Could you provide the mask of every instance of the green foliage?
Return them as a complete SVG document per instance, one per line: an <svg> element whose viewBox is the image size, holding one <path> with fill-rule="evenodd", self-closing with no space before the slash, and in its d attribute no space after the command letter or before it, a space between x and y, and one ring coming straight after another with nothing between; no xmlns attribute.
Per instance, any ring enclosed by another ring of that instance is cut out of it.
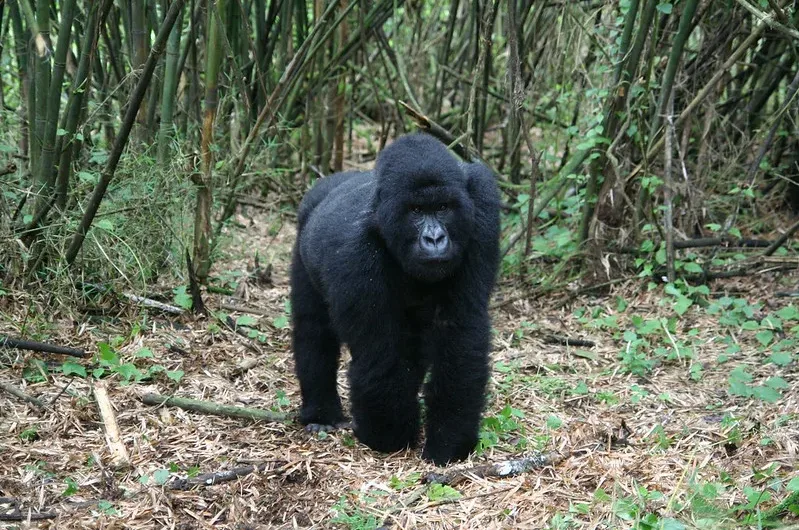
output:
<svg viewBox="0 0 799 530"><path fill-rule="evenodd" d="M329 521L334 524L341 524L352 530L373 530L379 527L379 523L378 518L352 505L346 497L342 496L339 500L332 508L336 515Z"/></svg>
<svg viewBox="0 0 799 530"><path fill-rule="evenodd" d="M413 472L408 474L405 478L401 479L396 476L397 475L392 475L389 481L389 486L393 489L398 491L417 485L421 477L421 472Z"/></svg>
<svg viewBox="0 0 799 530"><path fill-rule="evenodd" d="M427 497L432 502L446 500L457 499L461 497L461 493L456 490L452 487L448 485L433 483L427 488Z"/></svg>
<svg viewBox="0 0 799 530"><path fill-rule="evenodd" d="M68 497L73 495L77 493L79 488L75 480L70 477L63 479L66 484L66 489L62 492L62 496Z"/></svg>
<svg viewBox="0 0 799 530"><path fill-rule="evenodd" d="M187 291L187 287L183 285L173 289L173 301L175 305L182 308L186 310L191 310L193 305L193 301L191 295Z"/></svg>
<svg viewBox="0 0 799 530"><path fill-rule="evenodd" d="M517 421L524 418L524 412L508 405L498 414L493 416L488 416L483 419L476 449L477 454L483 454L486 449L497 446L502 442L507 441L512 437L518 437L516 444L516 449L523 449L527 443L525 436L525 428Z"/></svg>
<svg viewBox="0 0 799 530"><path fill-rule="evenodd" d="M19 435L20 440L24 442L31 442L37 440L39 437L38 430L34 427L30 427L23 430Z"/></svg>

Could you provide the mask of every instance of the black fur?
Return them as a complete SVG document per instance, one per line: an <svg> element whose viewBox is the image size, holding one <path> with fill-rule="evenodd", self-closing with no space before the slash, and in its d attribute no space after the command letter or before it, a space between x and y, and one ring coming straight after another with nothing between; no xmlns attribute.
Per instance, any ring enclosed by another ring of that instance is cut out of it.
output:
<svg viewBox="0 0 799 530"><path fill-rule="evenodd" d="M493 175L482 163L462 164L438 141L427 135L409 135L396 140L379 155L375 171L338 173L322 179L306 194L298 211L298 233L291 272L294 354L302 395L301 422L316 429L346 421L335 385L341 343L349 346L352 356L349 374L354 431L359 440L377 451L390 452L417 444L420 419L418 394L427 370L432 374L425 388L426 438L423 457L439 464L466 458L476 445L489 368L490 330L488 303L499 261L499 198ZM426 260L420 247L420 212L431 210L432 223L443 228L450 242L445 260Z"/></svg>

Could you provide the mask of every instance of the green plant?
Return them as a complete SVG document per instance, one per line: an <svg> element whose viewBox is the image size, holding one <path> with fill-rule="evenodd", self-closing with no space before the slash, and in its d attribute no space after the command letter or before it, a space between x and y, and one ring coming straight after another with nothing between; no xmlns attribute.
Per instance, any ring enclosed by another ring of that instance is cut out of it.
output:
<svg viewBox="0 0 799 530"><path fill-rule="evenodd" d="M345 496L342 496L332 509L337 514L330 521L331 523L344 525L351 530L373 530L379 527L379 522L376 516L369 514L358 508L353 506Z"/></svg>
<svg viewBox="0 0 799 530"><path fill-rule="evenodd" d="M482 422L476 449L477 454L482 454L486 449L497 446L500 442L509 440L513 436L518 435L517 448L523 448L527 445L527 440L525 436L525 428L517 421L524 418L524 413L520 410L507 405L497 415L485 417Z"/></svg>

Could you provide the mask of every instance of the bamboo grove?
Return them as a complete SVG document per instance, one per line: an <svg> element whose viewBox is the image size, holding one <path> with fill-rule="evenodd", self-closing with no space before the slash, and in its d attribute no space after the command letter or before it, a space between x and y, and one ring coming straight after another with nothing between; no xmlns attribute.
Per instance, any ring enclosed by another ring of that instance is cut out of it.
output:
<svg viewBox="0 0 799 530"><path fill-rule="evenodd" d="M423 126L455 146L464 157L480 157L498 172L505 198L504 252L508 266L524 262L532 252L533 235L562 225L570 228L562 257L599 256L607 248L646 250L644 240L662 240L673 255L675 237L739 236L743 216L769 208L799 211L799 138L796 93L799 83L799 7L795 0L624 0L616 1L450 0L439 2L391 0L0 0L0 276L7 282L43 281L56 276L113 276L150 282L169 266L180 271L185 248L199 283L207 283L218 240L245 193L272 204L293 205L312 179L343 168L349 159L367 163L391 136Z"/></svg>

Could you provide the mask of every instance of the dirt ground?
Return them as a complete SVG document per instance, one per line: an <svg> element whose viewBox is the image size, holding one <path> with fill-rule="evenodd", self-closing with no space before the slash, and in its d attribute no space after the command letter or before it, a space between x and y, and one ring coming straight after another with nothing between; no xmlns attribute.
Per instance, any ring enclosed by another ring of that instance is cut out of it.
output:
<svg viewBox="0 0 799 530"><path fill-rule="evenodd" d="M639 283L619 284L602 297L580 297L556 309L553 300L521 301L510 282L502 285L495 297L493 372L487 417L497 418L495 443L454 469L505 461L540 451L560 453L565 459L554 465L506 478L483 478L467 475L450 489L430 490L417 479L438 469L420 459L420 450L382 456L363 447L345 430L318 438L305 433L297 423L268 423L199 414L177 408L145 406L138 397L150 392L293 413L300 403L285 317L293 225L252 208L236 216L239 223L214 270L216 276L239 277L238 296L208 295L207 306L250 321L254 340L232 332L212 317L171 316L129 305L116 318L47 319L51 342L97 351L97 342L114 342L121 358L143 369L157 365L167 370L137 384L121 384L119 374L105 379L130 465L115 468L89 378L65 376L58 368L36 383L22 377L31 360L64 362L63 356L0 349L0 382L12 384L52 405L42 411L0 390L0 514L45 514L45 520L0 522L0 526L52 528L376 528L631 528L647 514L680 519L686 527L735 528L736 519L716 514L710 527L693 501L701 484L724 483L716 495L717 506L729 508L746 503L745 488L762 488L771 479L795 474L798 444L796 362L778 372L792 385L775 404L729 397L729 366L715 362L726 346L715 339L723 334L712 317L689 312L680 323L681 334L697 329L694 363L704 363L701 380L691 379L686 361L661 364L643 378L621 373L617 356L626 343L613 333L578 322L576 308L602 309L615 315L618 294L629 304L627 311L649 318L667 313L658 293L641 289ZM26 314L45 312L42 299L11 292L0 301L0 332L17 335ZM260 465L259 470L226 482L184 491L171 488L175 480L249 465ZM767 275L727 281L713 289L741 291L750 300L773 300L774 278ZM777 368L758 362L756 349L743 342L738 360L757 377ZM257 249L262 264L272 264L271 285L245 280ZM548 343L551 333L594 341L595 347L575 347ZM231 303L264 312L256 315L221 308ZM342 368L340 384L345 397L347 386ZM90 371L97 365L80 360ZM139 355L145 347L154 357Z"/></svg>

